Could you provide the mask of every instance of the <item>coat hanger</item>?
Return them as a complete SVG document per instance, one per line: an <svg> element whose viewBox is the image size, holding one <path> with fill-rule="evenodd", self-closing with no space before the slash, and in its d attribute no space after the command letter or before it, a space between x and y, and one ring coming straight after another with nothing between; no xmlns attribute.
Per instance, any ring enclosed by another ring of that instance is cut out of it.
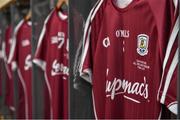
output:
<svg viewBox="0 0 180 120"><path fill-rule="evenodd" d="M32 13L30 9L29 12L27 14L24 19L26 20L24 21L29 21L31 19L32 15Z"/></svg>
<svg viewBox="0 0 180 120"><path fill-rule="evenodd" d="M58 0L56 7L58 10L62 7L63 4L66 4L68 7L68 0Z"/></svg>

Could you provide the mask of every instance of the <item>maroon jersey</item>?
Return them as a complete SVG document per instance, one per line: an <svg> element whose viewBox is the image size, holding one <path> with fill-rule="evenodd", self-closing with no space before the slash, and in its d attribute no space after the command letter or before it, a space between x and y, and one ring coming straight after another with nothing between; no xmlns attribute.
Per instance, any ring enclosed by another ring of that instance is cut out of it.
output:
<svg viewBox="0 0 180 120"><path fill-rule="evenodd" d="M67 15L64 13L55 9L50 13L50 14L45 21L43 29L41 34L40 37L35 56L33 62L39 66L44 70L45 77L48 90L50 99L50 109L49 111L49 105L48 107L46 102L45 109L45 117L57 119L58 118L68 118L68 77L69 73L68 62L68 41L67 26L68 28L67 19Z"/></svg>
<svg viewBox="0 0 180 120"><path fill-rule="evenodd" d="M161 12L162 15L168 15L170 19L166 20L164 16L160 18L156 15L155 7L157 10L157 6L153 6L153 1L150 2L146 0L133 0L129 5L124 8L120 8L115 4L114 0L99 0L90 13L85 27L83 52L81 60L80 71L80 75L86 80L92 84L92 91L95 117L98 118L154 118L156 119L161 116L161 105L157 98L158 91L162 75L162 66L168 41L170 33L171 24L171 13L165 11ZM166 3L163 2L164 6L159 7L162 10L166 10ZM159 9L156 13L160 15L160 10ZM162 24L167 22L169 20L170 24Z"/></svg>
<svg viewBox="0 0 180 120"><path fill-rule="evenodd" d="M3 42L3 44L4 58L6 73L7 73L6 82L6 95L5 102L11 110L15 110L14 105L14 88L13 73L11 68L11 64L8 64L7 61L8 55L9 57L10 48L12 44L12 36L11 38L12 32L12 27L9 25L6 30L5 33L5 42Z"/></svg>
<svg viewBox="0 0 180 120"><path fill-rule="evenodd" d="M12 65L13 70L17 69L19 80L18 87L19 85L19 91L18 89L19 94L18 98L19 102L18 103L17 114L17 118L24 118L29 119L27 118L32 118L32 88L31 83L32 77L31 73L32 71L31 52L31 22L29 22L22 20L17 26L15 29L15 33L11 48L10 53L8 60L8 63L11 63Z"/></svg>

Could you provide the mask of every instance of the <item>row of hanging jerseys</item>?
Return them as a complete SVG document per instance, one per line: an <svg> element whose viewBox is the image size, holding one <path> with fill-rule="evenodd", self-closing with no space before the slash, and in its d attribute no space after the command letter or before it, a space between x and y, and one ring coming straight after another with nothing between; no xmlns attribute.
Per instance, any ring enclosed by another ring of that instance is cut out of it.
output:
<svg viewBox="0 0 180 120"><path fill-rule="evenodd" d="M4 58L6 70L8 75L7 79L6 88L7 93L5 98L6 104L12 112L16 112L18 119L31 119L32 117L32 72L32 62L41 68L44 72L46 86L43 91L44 91L44 118L49 118L53 119L62 118L68 118L68 78L69 74L68 59L69 54L68 53L68 33L67 29L68 25L68 17L67 12L60 10L62 9L55 8L51 12L46 19L40 35L38 43L36 52L34 56L32 56L31 51L32 46L31 39L32 24L30 20L24 19L19 22L14 31L12 30L12 26L8 26L6 30L5 36L5 40L3 43L2 57ZM14 84L13 71L17 71L18 77L18 102L16 108L14 102ZM35 79L38 80L38 75ZM13 37L10 36L13 34Z"/></svg>
<svg viewBox="0 0 180 120"><path fill-rule="evenodd" d="M103 0L98 0L91 11L85 25L82 47L82 51L79 53L82 58L78 59L77 74L92 85L92 94L95 119L119 119L117 118L126 119L157 119L162 117L162 105L165 105L172 113L177 114L177 86L178 52L179 15L179 8L178 0ZM83 79L76 78L74 87L78 88L78 81Z"/></svg>

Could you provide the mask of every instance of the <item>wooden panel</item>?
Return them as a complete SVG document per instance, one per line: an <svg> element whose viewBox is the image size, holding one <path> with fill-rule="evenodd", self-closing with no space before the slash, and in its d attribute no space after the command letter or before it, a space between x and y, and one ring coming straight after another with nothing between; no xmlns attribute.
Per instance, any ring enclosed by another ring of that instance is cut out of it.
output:
<svg viewBox="0 0 180 120"><path fill-rule="evenodd" d="M4 8L9 6L12 2L17 1L15 0L0 0L0 10Z"/></svg>

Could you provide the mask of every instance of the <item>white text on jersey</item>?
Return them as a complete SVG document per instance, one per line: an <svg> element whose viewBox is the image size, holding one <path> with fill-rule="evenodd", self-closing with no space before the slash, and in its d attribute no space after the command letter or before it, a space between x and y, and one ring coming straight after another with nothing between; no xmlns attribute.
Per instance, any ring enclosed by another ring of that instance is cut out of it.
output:
<svg viewBox="0 0 180 120"><path fill-rule="evenodd" d="M65 33L63 32L58 32L57 36L53 36L51 39L51 44L58 44L58 49L60 49L63 45L65 41Z"/></svg>
<svg viewBox="0 0 180 120"><path fill-rule="evenodd" d="M124 93L131 94L139 95L143 97L144 99L148 99L148 85L146 81L146 79L144 76L144 83L137 82L133 83L128 81L124 79L123 80L116 78L112 79L114 80L112 81L107 80L106 83L106 97L111 97L111 100L114 100L116 95L119 95Z"/></svg>
<svg viewBox="0 0 180 120"><path fill-rule="evenodd" d="M107 37L103 39L103 46L106 48L110 46L110 41L109 37Z"/></svg>
<svg viewBox="0 0 180 120"><path fill-rule="evenodd" d="M28 55L27 56L25 60L25 64L24 68L26 71L30 69L32 67L32 63L31 56L30 54Z"/></svg>
<svg viewBox="0 0 180 120"><path fill-rule="evenodd" d="M69 75L69 68L62 63L58 63L58 60L54 60L52 66L51 74L52 76L61 75Z"/></svg>
<svg viewBox="0 0 180 120"><path fill-rule="evenodd" d="M122 37L120 38L129 38L130 34L129 30L116 30L116 37L118 38Z"/></svg>

